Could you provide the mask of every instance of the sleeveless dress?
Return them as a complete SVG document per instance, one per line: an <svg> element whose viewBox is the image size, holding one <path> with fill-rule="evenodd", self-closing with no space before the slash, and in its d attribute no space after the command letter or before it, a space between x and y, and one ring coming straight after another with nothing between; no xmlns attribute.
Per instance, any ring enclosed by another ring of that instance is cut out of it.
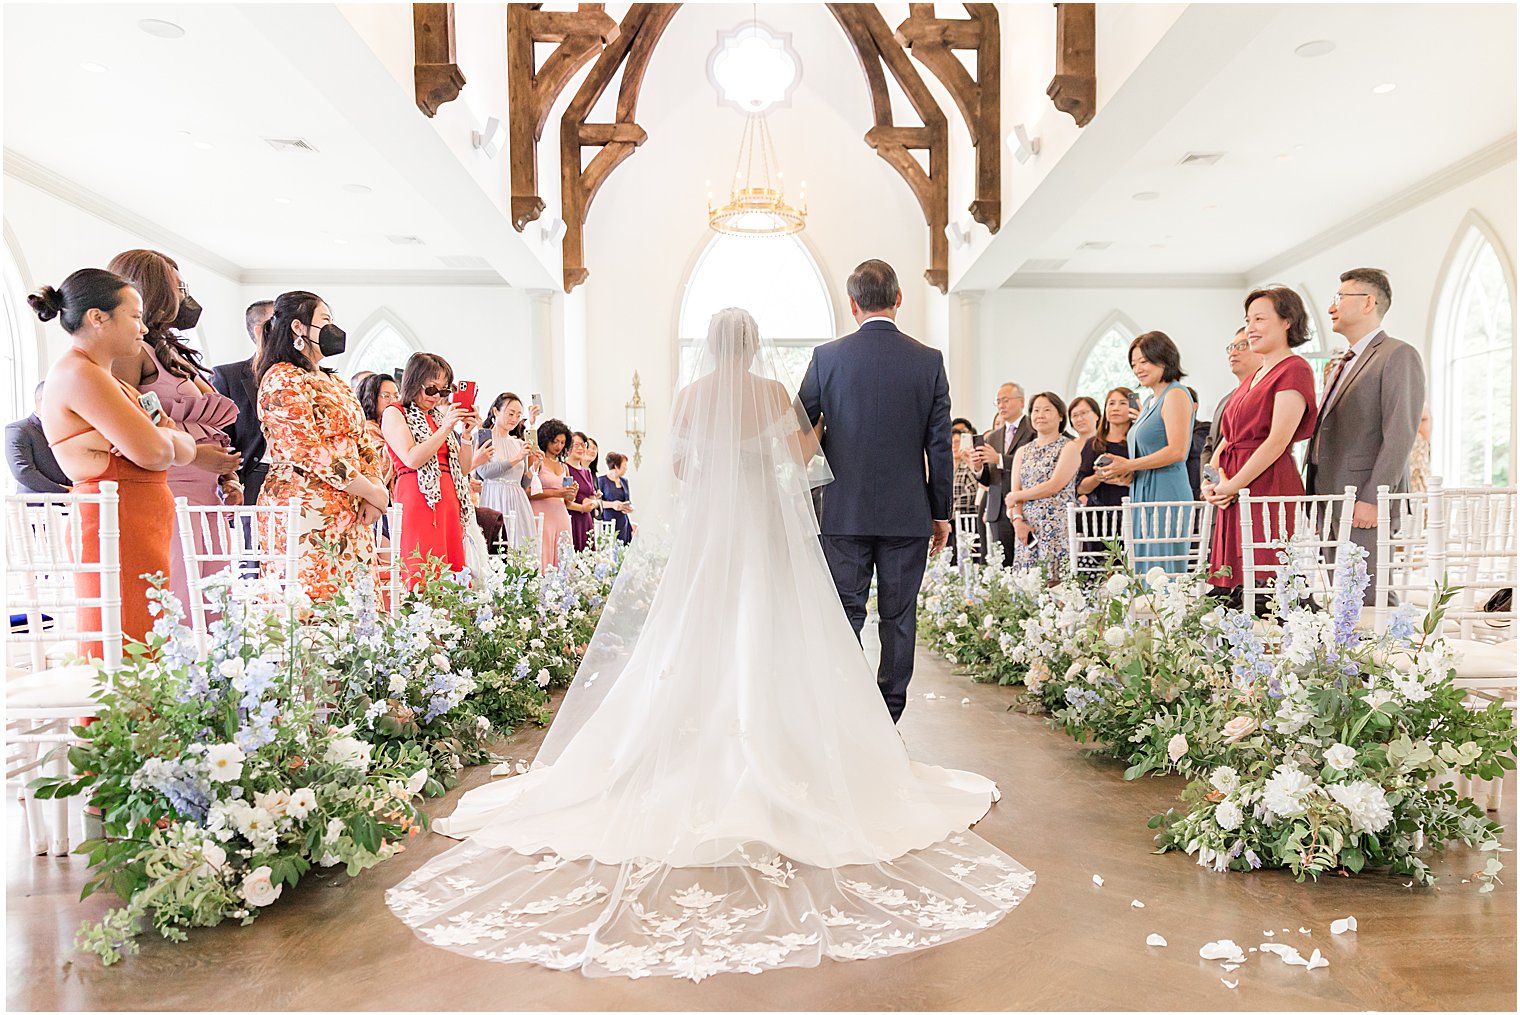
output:
<svg viewBox="0 0 1520 1015"><path fill-rule="evenodd" d="M1024 519L1034 530L1031 542L1025 545L1015 537L1014 567L1022 570L1045 564L1050 579L1058 578L1069 557L1067 534L1067 505L1075 502L1075 475L1057 494L1023 502L1022 509ZM1022 463L1019 476L1021 488L1027 489L1045 482L1052 477L1061 453L1071 439L1061 436L1044 446L1031 442L1022 448Z"/></svg>
<svg viewBox="0 0 1520 1015"><path fill-rule="evenodd" d="M156 370L155 380L142 385L142 392L156 392L166 414L199 445L213 444L227 451L231 448L230 436L222 429L234 423L238 415L236 404L229 398L215 391L203 393L193 381L170 374L158 358L151 344L144 341L143 346ZM192 464L171 466L166 474L172 498L185 497L191 506L212 506L220 504L217 474ZM175 515L172 506L169 513L171 531L170 588L182 604L188 600L188 586ZM201 565L203 577L221 568L219 564L207 562ZM205 552L203 536L198 532L194 534L198 552Z"/></svg>
<svg viewBox="0 0 1520 1015"><path fill-rule="evenodd" d="M439 497L434 505L429 506L419 484L418 471L405 464L388 445L387 451L396 471L394 497L402 506L402 531L396 543L397 551L401 554L408 587L415 587L424 580L426 562L430 557L445 561L451 571L458 572L466 567L463 526L460 501L449 465L449 444L446 440L437 451ZM436 434L437 426L431 413L425 415L428 425ZM385 411L405 414L400 405L391 405Z"/></svg>
<svg viewBox="0 0 1520 1015"><path fill-rule="evenodd" d="M1193 509L1148 509L1136 506L1151 502L1194 501L1185 459L1161 468L1133 472L1129 495L1136 521L1144 532L1191 533L1196 523ZM1174 381L1149 402L1129 431L1127 438L1130 458L1138 458L1162 450L1167 444L1166 425L1161 413L1162 404L1172 389L1187 390ZM1184 541L1140 541L1135 544L1139 555L1175 557L1179 559L1159 561L1155 565L1170 573L1186 573L1188 543ZM1196 404L1190 414L1188 427L1189 435L1196 416Z"/></svg>
<svg viewBox="0 0 1520 1015"><path fill-rule="evenodd" d="M541 567L545 571L558 566L560 534L571 531L571 517L563 499L540 499L531 502L535 516L542 517ZM541 465L537 476L543 490L547 491L562 488L562 478Z"/></svg>
<svg viewBox="0 0 1520 1015"><path fill-rule="evenodd" d="M573 544L576 552L584 551L588 546L594 526L593 514L589 512L577 512L570 515ZM580 504L593 499L597 496L597 487L589 470L573 466L569 468L569 475L575 480L577 488L575 503Z"/></svg>
<svg viewBox="0 0 1520 1015"><path fill-rule="evenodd" d="M1289 355L1259 379L1248 377L1228 401L1221 419L1220 440L1226 445L1220 456L1220 470L1225 477L1234 476L1269 435L1276 395L1289 389L1299 392L1305 400L1305 411L1287 449L1248 485L1253 496L1303 496L1306 489L1291 454L1292 444L1311 437L1318 416L1312 367L1301 356ZM1238 501L1219 511L1214 524L1209 583L1227 589L1242 585L1240 514ZM1256 566L1272 569L1278 564L1275 548L1256 551ZM1268 518L1259 509L1253 513L1253 530L1265 535ZM1294 530L1294 519L1290 514L1284 531L1269 533L1273 539L1290 539ZM1226 566L1230 569L1228 576L1213 574Z"/></svg>
<svg viewBox="0 0 1520 1015"><path fill-rule="evenodd" d="M478 503L480 507L500 512L504 521L504 537L511 547L531 546L536 536L536 524L531 503L522 485L527 463L526 454L515 464L508 464L506 459L520 453L526 443L514 437L506 437L497 448L492 460L476 469L476 475L483 481Z"/></svg>
<svg viewBox="0 0 1520 1015"><path fill-rule="evenodd" d="M101 474L72 484L71 493L99 494L101 482L117 482L122 633L128 640L144 641L154 622L148 608L147 594L151 586L143 574L168 574L171 566L171 543L171 528L163 524L164 517L172 517L174 502L165 471L144 470L112 448ZM99 564L99 507L86 503L80 510L83 564ZM95 599L101 595L101 575L82 571L75 576L75 589L81 599ZM100 631L101 619L99 608L81 608L79 618L80 630ZM103 659L103 645L96 640L80 643L80 653L88 658ZM95 430L89 427L48 443L51 448ZM137 391L118 379L119 385L136 405Z"/></svg>

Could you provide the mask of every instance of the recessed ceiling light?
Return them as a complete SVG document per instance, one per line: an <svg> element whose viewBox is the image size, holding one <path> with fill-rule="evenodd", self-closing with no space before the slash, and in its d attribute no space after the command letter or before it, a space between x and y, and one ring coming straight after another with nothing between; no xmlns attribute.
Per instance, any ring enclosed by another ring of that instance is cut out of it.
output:
<svg viewBox="0 0 1520 1015"><path fill-rule="evenodd" d="M372 193L372 188L366 185L358 183L349 183L344 185L342 189L346 192L359 195Z"/></svg>
<svg viewBox="0 0 1520 1015"><path fill-rule="evenodd" d="M1306 147L1302 144L1296 144L1292 147L1294 151L1301 151Z"/></svg>
<svg viewBox="0 0 1520 1015"><path fill-rule="evenodd" d="M1395 90L1397 86L1395 83L1389 82L1377 85L1371 90L1375 94L1388 94Z"/></svg>
<svg viewBox="0 0 1520 1015"><path fill-rule="evenodd" d="M81 69L91 73L102 74L106 72L107 68L102 64L91 62L85 62L80 64Z"/></svg>
<svg viewBox="0 0 1520 1015"><path fill-rule="evenodd" d="M292 198L281 196L277 196L272 199L276 204L288 205L292 203Z"/></svg>
<svg viewBox="0 0 1520 1015"><path fill-rule="evenodd" d="M1080 244L1078 249L1085 250L1103 250L1107 249L1113 245L1113 241L1085 241Z"/></svg>
<svg viewBox="0 0 1520 1015"><path fill-rule="evenodd" d="M1132 194L1132 199L1138 201L1151 201L1160 197L1159 192L1149 191L1143 191Z"/></svg>
<svg viewBox="0 0 1520 1015"><path fill-rule="evenodd" d="M138 27L145 33L158 38L169 39L179 39L185 35L185 29L174 23L165 20L148 18L139 20Z"/></svg>
<svg viewBox="0 0 1520 1015"><path fill-rule="evenodd" d="M1336 48L1334 42L1329 40L1315 40L1301 44L1294 49L1295 54L1302 58L1314 58L1324 56L1330 53Z"/></svg>
<svg viewBox="0 0 1520 1015"><path fill-rule="evenodd" d="M207 151L214 149L214 145L209 142L201 140L192 141L192 147L200 150Z"/></svg>

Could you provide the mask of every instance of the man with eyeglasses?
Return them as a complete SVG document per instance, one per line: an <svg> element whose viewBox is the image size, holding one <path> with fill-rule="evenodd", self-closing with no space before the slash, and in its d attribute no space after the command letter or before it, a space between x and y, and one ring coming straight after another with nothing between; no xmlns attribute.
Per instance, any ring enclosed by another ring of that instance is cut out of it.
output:
<svg viewBox="0 0 1520 1015"><path fill-rule="evenodd" d="M1235 378L1236 384L1217 405L1211 420L1201 456L1201 462L1206 463L1212 461L1214 451L1219 441L1222 416L1230 400L1243 382L1260 370L1264 360L1260 354L1252 352L1245 336L1246 328L1242 326L1226 346L1227 360L1230 371Z"/></svg>
<svg viewBox="0 0 1520 1015"><path fill-rule="evenodd" d="M1335 494L1352 485L1357 491L1352 517L1352 539L1367 551L1372 580L1367 586L1365 604L1374 603L1376 576L1374 569L1378 486L1387 485L1396 493L1409 490L1409 458L1425 402L1426 378L1419 351L1387 334L1381 324L1391 304L1391 284L1383 270L1372 268L1354 268L1341 274L1339 287L1329 311L1334 331L1350 344L1332 364L1320 399L1318 417L1306 455L1305 484L1309 494Z"/></svg>

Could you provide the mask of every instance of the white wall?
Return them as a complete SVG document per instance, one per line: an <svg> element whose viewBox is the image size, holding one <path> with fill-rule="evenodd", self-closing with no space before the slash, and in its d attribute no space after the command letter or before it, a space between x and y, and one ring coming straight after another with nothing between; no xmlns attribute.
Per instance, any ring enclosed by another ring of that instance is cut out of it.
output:
<svg viewBox="0 0 1520 1015"><path fill-rule="evenodd" d="M1229 288L1192 289L1146 288L1073 289L1004 289L987 292L982 298L976 339L977 385L970 398L956 394L955 413L969 417L980 427L987 425L995 409L994 399L997 385L1010 381L1021 383L1027 395L1050 389L1068 399L1081 393L1100 399L1104 393L1071 391L1076 371L1089 343L1117 311L1141 331L1163 330L1178 346L1187 376L1183 381L1199 391L1202 417L1207 418L1217 402L1234 384L1225 362L1224 347L1244 318L1241 303L1246 291Z"/></svg>

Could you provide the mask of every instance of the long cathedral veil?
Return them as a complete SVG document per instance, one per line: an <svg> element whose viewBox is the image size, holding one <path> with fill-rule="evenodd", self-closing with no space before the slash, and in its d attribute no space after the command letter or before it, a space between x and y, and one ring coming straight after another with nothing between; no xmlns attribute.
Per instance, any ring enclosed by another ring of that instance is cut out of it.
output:
<svg viewBox="0 0 1520 1015"><path fill-rule="evenodd" d="M777 357L747 312L730 308L714 316L701 360L679 388L672 409L671 465L680 480L672 539L642 547L627 560L591 645L531 771L471 790L434 828L466 842L431 860L386 895L389 906L427 941L475 957L605 975L689 977L874 957L928 947L989 927L1015 906L1033 886L1033 874L968 830L990 807L998 790L983 776L911 762L843 612L822 554L809 489L829 475Z"/></svg>

